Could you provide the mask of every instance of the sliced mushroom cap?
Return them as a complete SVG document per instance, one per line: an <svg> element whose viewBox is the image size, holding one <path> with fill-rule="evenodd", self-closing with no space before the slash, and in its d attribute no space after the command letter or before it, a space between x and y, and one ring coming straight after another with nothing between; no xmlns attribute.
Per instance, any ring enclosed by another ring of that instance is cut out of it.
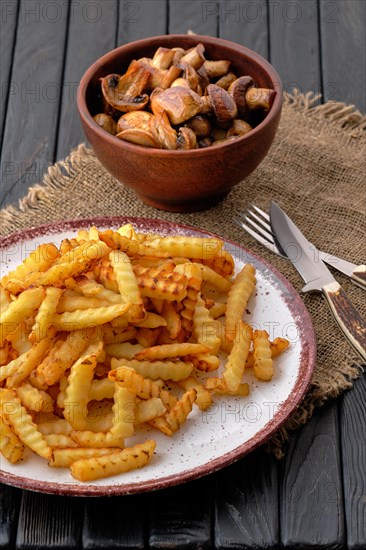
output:
<svg viewBox="0 0 366 550"><path fill-rule="evenodd" d="M116 127L116 123L111 116L104 113L99 113L93 117L96 123L103 129L109 133L113 135L115 135L117 131Z"/></svg>
<svg viewBox="0 0 366 550"><path fill-rule="evenodd" d="M231 62L227 60L220 60L214 61L206 60L203 65L204 68L209 79L219 78L225 75L229 72Z"/></svg>
<svg viewBox="0 0 366 550"><path fill-rule="evenodd" d="M253 129L252 126L245 121L243 120L237 119L233 121L233 125L231 127L227 132L226 137L241 136L245 135L251 131Z"/></svg>
<svg viewBox="0 0 366 550"><path fill-rule="evenodd" d="M189 88L181 86L178 86L151 94L150 98L151 108L154 114L156 114L165 110L172 124L180 124L191 118L200 112L201 108L201 97Z"/></svg>
<svg viewBox="0 0 366 550"><path fill-rule="evenodd" d="M197 141L195 133L190 128L184 127L180 127L179 130L177 142L177 148L182 150L186 150L195 149L197 146Z"/></svg>
<svg viewBox="0 0 366 550"><path fill-rule="evenodd" d="M185 78L189 83L190 88L197 93L197 89L198 89L200 83L200 79L198 74L194 68L192 66L185 62L182 61L176 66L182 69L183 73L183 78Z"/></svg>
<svg viewBox="0 0 366 550"><path fill-rule="evenodd" d="M122 76L115 74L109 75L101 79L101 87L104 98L109 105L118 111L127 112L135 110L144 109L149 101L149 95L142 93L147 87L150 76L150 72L135 60L130 65L126 73Z"/></svg>
<svg viewBox="0 0 366 550"><path fill-rule="evenodd" d="M181 74L181 69L175 66L170 66L169 69L161 69L157 67L152 64L152 60L148 58L142 58L138 60L150 74L150 79L148 85L148 90L152 91L156 88L161 88L166 89L170 87L173 81L177 79Z"/></svg>
<svg viewBox="0 0 366 550"><path fill-rule="evenodd" d="M237 117L238 111L237 107L233 99L229 93L225 90L211 83L206 90L211 103L212 109L218 125L222 127L226 127L230 126L231 122Z"/></svg>
<svg viewBox="0 0 366 550"><path fill-rule="evenodd" d="M174 56L172 62L173 65L176 65L186 53L186 52L187 51L182 48L178 47L175 47L170 50L174 52Z"/></svg>
<svg viewBox="0 0 366 550"><path fill-rule="evenodd" d="M126 129L137 128L149 131L150 128L149 123L153 115L146 111L134 111L123 114L119 119L117 123L117 131L121 132Z"/></svg>
<svg viewBox="0 0 366 550"><path fill-rule="evenodd" d="M166 113L164 111L152 116L150 120L150 132L159 143L163 149L168 149L173 150L177 148L177 134L176 130L171 127L169 119Z"/></svg>
<svg viewBox="0 0 366 550"><path fill-rule="evenodd" d="M193 48L187 51L182 57L180 61L182 62L182 61L187 63L197 70L198 69L202 66L205 61L204 53L205 49L202 43L198 44Z"/></svg>
<svg viewBox="0 0 366 550"><path fill-rule="evenodd" d="M200 148L205 148L211 146L212 142L212 139L209 137L199 140L198 144Z"/></svg>
<svg viewBox="0 0 366 550"><path fill-rule="evenodd" d="M233 72L229 72L229 73L219 79L215 84L220 87L226 90L228 90L229 86L236 80L237 80L237 76Z"/></svg>
<svg viewBox="0 0 366 550"><path fill-rule="evenodd" d="M246 92L246 96L245 96L248 107L251 110L263 109L265 111L269 111L273 103L276 92L275 90L262 88L251 88Z"/></svg>
<svg viewBox="0 0 366 550"><path fill-rule="evenodd" d="M150 132L140 129L136 128L133 128L122 131L115 136L123 140L127 141L131 143L147 147L157 148L161 148L159 143Z"/></svg>
<svg viewBox="0 0 366 550"><path fill-rule="evenodd" d="M185 126L191 129L195 134L199 138L206 138L210 136L212 125L210 121L206 118L200 115L198 115L186 122Z"/></svg>
<svg viewBox="0 0 366 550"><path fill-rule="evenodd" d="M228 91L233 98L238 108L238 111L241 116L245 116L247 113L249 108L247 104L246 98L246 94L248 90L254 86L254 80L249 76L242 76L234 81L229 87Z"/></svg>

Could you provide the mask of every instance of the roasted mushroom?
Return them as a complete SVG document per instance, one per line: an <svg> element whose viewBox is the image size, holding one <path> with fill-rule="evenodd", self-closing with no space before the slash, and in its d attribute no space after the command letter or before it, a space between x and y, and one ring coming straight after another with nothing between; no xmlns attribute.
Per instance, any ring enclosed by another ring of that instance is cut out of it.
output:
<svg viewBox="0 0 366 550"><path fill-rule="evenodd" d="M240 119L233 120L233 124L226 134L226 137L235 137L235 136L239 137L245 135L251 131L253 129L251 125L245 121Z"/></svg>
<svg viewBox="0 0 366 550"><path fill-rule="evenodd" d="M116 124L116 123L111 116L104 113L99 113L93 117L96 123L103 129L109 133L113 135L115 135L117 131Z"/></svg>
<svg viewBox="0 0 366 550"><path fill-rule="evenodd" d="M115 74L109 75L101 79L101 87L104 98L109 105L118 111L127 112L145 108L149 101L149 95L142 93L147 87L148 82L150 78L150 73L141 64L136 61L132 61L126 73L122 76Z"/></svg>
<svg viewBox="0 0 366 550"><path fill-rule="evenodd" d="M254 86L254 82L251 76L242 76L234 81L229 87L228 90L229 93L233 98L238 108L239 114L244 117L247 115L249 107L248 107L246 99L246 94L249 89Z"/></svg>
<svg viewBox="0 0 366 550"><path fill-rule="evenodd" d="M175 80L179 77L181 73L181 69L175 66L171 66L167 69L161 69L153 64L153 60L149 58L142 58L137 61L150 73L150 78L148 84L148 91L152 91L158 87L164 89L169 88L174 80Z"/></svg>
<svg viewBox="0 0 366 550"><path fill-rule="evenodd" d="M199 138L206 138L210 136L212 125L210 121L206 118L200 115L198 115L186 122L185 126L191 129L195 134Z"/></svg>
<svg viewBox="0 0 366 550"><path fill-rule="evenodd" d="M205 60L204 53L205 49L202 44L197 44L195 47L187 51L187 53L181 57L180 62L186 62L192 67L197 70L204 64Z"/></svg>
<svg viewBox="0 0 366 550"><path fill-rule="evenodd" d="M135 144L147 147L157 148L161 148L159 143L149 131L144 130L136 128L132 128L123 131L117 134L116 137Z"/></svg>
<svg viewBox="0 0 366 550"><path fill-rule="evenodd" d="M161 91L155 90L151 97L150 96L151 108L154 114L164 111L166 112L172 124L180 124L191 118L200 112L202 107L201 101L201 97L189 88L182 86L176 86L176 87Z"/></svg>
<svg viewBox="0 0 366 550"><path fill-rule="evenodd" d="M200 79L198 74L194 68L192 66L185 62L181 61L177 66L177 67L181 68L183 72L182 77L188 81L189 85L190 88L197 93L199 87L200 89Z"/></svg>
<svg viewBox="0 0 366 550"><path fill-rule="evenodd" d="M177 142L177 148L179 149L186 150L195 149L197 146L197 141L195 133L190 128L184 127L180 127Z"/></svg>
<svg viewBox="0 0 366 550"><path fill-rule="evenodd" d="M227 60L220 60L214 61L206 60L203 65L204 68L209 79L219 78L222 77L228 73L230 68L231 62Z"/></svg>
<svg viewBox="0 0 366 550"><path fill-rule="evenodd" d="M117 131L121 132L125 130L133 128L137 128L149 131L150 129L149 122L153 115L146 111L131 111L133 112L126 113L120 117L117 123Z"/></svg>
<svg viewBox="0 0 366 550"><path fill-rule="evenodd" d="M245 97L249 110L255 110L262 109L268 112L273 103L274 98L276 94L275 90L263 88L255 88L253 87L248 90Z"/></svg>
<svg viewBox="0 0 366 550"><path fill-rule="evenodd" d="M216 80L216 85L226 90L228 90L229 86L236 80L237 80L237 76L232 72L230 72L225 75L226 76L221 77L217 82Z"/></svg>
<svg viewBox="0 0 366 550"><path fill-rule="evenodd" d="M187 79L183 78L179 78L175 80L174 81L170 87L173 88L171 87L181 86L185 87L190 88L190 85Z"/></svg>
<svg viewBox="0 0 366 550"><path fill-rule="evenodd" d="M153 66L159 69L165 70L169 68L172 63L175 53L173 50L161 47L155 52L155 53L152 59L151 64Z"/></svg>
<svg viewBox="0 0 366 550"><path fill-rule="evenodd" d="M169 119L165 111L160 112L152 116L150 120L150 132L159 143L162 148L167 149L173 150L177 148L177 134L176 130L171 127Z"/></svg>
<svg viewBox="0 0 366 550"><path fill-rule="evenodd" d="M207 96L203 98L203 107L202 112L207 112L211 109L219 126L224 128L230 126L231 122L237 117L238 111L236 104L230 94L225 90L211 83L206 89Z"/></svg>

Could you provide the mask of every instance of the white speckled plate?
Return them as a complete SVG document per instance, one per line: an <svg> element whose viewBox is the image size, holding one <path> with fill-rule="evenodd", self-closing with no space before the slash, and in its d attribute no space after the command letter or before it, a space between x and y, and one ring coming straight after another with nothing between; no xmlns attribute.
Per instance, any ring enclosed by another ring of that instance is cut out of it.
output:
<svg viewBox="0 0 366 550"><path fill-rule="evenodd" d="M298 294L285 278L266 262L235 243L225 240L225 247L235 258L237 272L248 261L254 264L257 270L257 291L248 304L247 318L254 326L266 329L272 339L276 337L287 337L291 343L290 348L275 362L275 375L270 383L258 382L247 369L244 380L250 385L250 396L241 398L227 396L217 397L214 404L209 410L202 412L196 407L181 430L170 438L152 429L147 429L136 434L131 444L151 436L157 441L156 452L150 464L143 469L86 484L77 482L71 477L68 470L49 468L44 460L29 451L22 463L13 466L1 457L1 480L7 484L43 492L62 494L85 495L127 494L152 490L178 484L208 474L231 463L265 442L289 416L296 407L307 390L315 363L316 343L310 317ZM156 220L125 218L96 218L92 219L56 223L23 231L0 240L1 266L1 276L19 264L37 245L47 242L60 243L62 239L73 235L76 230L94 225L101 228L118 226L131 221L139 231L166 234L213 236L205 232L189 227Z"/></svg>

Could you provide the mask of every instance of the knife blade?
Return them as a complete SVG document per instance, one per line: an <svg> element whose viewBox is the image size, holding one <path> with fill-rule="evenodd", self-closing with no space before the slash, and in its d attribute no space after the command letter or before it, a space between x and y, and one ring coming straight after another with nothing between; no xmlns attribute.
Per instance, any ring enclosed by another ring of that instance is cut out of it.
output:
<svg viewBox="0 0 366 550"><path fill-rule="evenodd" d="M351 344L361 357L366 362L366 323L354 306L343 289L335 279L320 257L313 254L318 249L310 242L306 238L294 223L273 200L270 209L270 223L276 242L285 253L306 283L302 290L304 292L322 292L339 326Z"/></svg>

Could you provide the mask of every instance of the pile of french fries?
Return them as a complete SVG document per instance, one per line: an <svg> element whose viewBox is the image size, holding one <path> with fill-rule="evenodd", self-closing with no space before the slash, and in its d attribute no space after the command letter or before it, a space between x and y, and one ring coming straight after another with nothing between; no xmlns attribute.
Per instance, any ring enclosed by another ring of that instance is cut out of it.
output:
<svg viewBox="0 0 366 550"><path fill-rule="evenodd" d="M115 230L81 229L74 238L63 240L58 248L52 243L39 245L16 269L0 280L0 417L1 453L11 464L23 460L26 447L47 460L51 467L67 467L78 481L90 481L143 467L152 459L156 444L152 438L130 447L126 441L134 435L137 427L146 424L169 437L178 431L195 405L204 411L212 405L214 395L247 396L250 388L243 380L244 370L252 367L258 379L268 381L273 377L273 359L288 347L288 341L279 337L271 343L265 331L255 330L243 320L248 301L256 286L254 266L246 264L240 273L234 277L234 259L224 248L221 239L137 233L130 223Z"/></svg>

